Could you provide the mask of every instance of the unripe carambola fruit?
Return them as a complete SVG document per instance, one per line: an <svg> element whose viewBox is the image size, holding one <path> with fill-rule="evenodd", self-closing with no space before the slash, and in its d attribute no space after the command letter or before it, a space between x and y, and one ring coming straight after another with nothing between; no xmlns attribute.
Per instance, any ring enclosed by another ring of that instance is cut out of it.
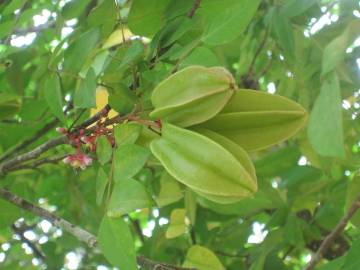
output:
<svg viewBox="0 0 360 270"><path fill-rule="evenodd" d="M193 125L201 123L215 116L224 107L231 97L236 87L233 77L227 70L221 67L213 67L209 68L198 66L191 66L180 71L172 75L160 83L154 90L152 94L151 100L155 108L149 115L155 119L159 118L164 121L183 127L187 127Z"/></svg>
<svg viewBox="0 0 360 270"><path fill-rule="evenodd" d="M223 109L213 118L199 125L199 127L205 128L215 132L233 141L242 147L247 151L256 151L273 145L281 142L295 135L304 125L307 119L307 113L303 107L297 103L287 98L280 96L254 90L244 89L238 89Z"/></svg>
<svg viewBox="0 0 360 270"><path fill-rule="evenodd" d="M154 140L150 145L151 151L171 175L180 182L184 184L200 195L217 202L222 203L233 203L251 195L257 191L256 177L250 161L244 151L240 151L236 153L227 149L233 147L225 142L226 147L211 139L207 136L166 123L164 123L161 138Z"/></svg>

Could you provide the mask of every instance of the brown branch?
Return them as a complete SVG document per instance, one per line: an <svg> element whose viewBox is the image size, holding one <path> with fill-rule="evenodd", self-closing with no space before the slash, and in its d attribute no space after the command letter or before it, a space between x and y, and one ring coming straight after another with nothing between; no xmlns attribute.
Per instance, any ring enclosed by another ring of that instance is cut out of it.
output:
<svg viewBox="0 0 360 270"><path fill-rule="evenodd" d="M78 227L63 219L52 213L47 210L37 206L26 200L12 193L5 189L0 189L0 197L5 200L21 208L47 220L56 226L69 233L73 235L78 239L83 242L87 243L90 247L94 247L96 245L97 241L95 236L79 227Z"/></svg>
<svg viewBox="0 0 360 270"><path fill-rule="evenodd" d="M97 246L97 240L96 236L85 230L52 213L45 209L35 205L28 201L16 195L5 189L0 189L0 197L5 200L21 208L34 214L35 215L45 219L52 223L53 225L74 236L79 240L85 243L90 247L94 247ZM193 268L187 268L171 265L166 263L158 262L149 259L141 255L137 257L137 262L139 266L149 269L154 270L197 270Z"/></svg>
<svg viewBox="0 0 360 270"><path fill-rule="evenodd" d="M41 251L36 245L36 244L32 242L24 236L24 234L25 230L16 226L15 224L12 224L11 227L12 230L19 236L21 241L29 246L30 248L33 252L36 257L44 261L46 258L44 254Z"/></svg>
<svg viewBox="0 0 360 270"><path fill-rule="evenodd" d="M68 142L68 139L66 135L62 135L62 136L55 138L44 143L32 150L28 152L13 158L1 164L0 165L0 176L5 174L9 171L11 171L13 167L30 160L38 158L40 155L50 149ZM102 110L91 117L75 128L74 133L81 129L85 128L95 122L102 117L104 111L108 111L111 109L109 105L106 105ZM111 124L115 123L123 118L119 117L115 117L104 123ZM94 130L93 128L89 129L90 132Z"/></svg>
<svg viewBox="0 0 360 270"><path fill-rule="evenodd" d="M3 155L0 158L0 162L4 161L15 153L20 151L27 147L27 146L31 144L37 140L52 129L56 127L56 126L59 122L58 119L54 119L54 120L45 125L44 127L39 130L30 138L22 142L15 147L8 151Z"/></svg>
<svg viewBox="0 0 360 270"><path fill-rule="evenodd" d="M360 207L360 195L353 203L346 214L339 222L336 226L325 238L321 244L315 255L313 255L311 260L307 266L306 266L305 270L313 270L318 262L320 261L323 256L323 255L331 246L333 242L339 235L344 229L349 221L356 212Z"/></svg>
<svg viewBox="0 0 360 270"><path fill-rule="evenodd" d="M188 13L187 15L190 19L191 18L195 15L196 10L199 8L201 0L194 0L194 1L193 5L191 9Z"/></svg>
<svg viewBox="0 0 360 270"><path fill-rule="evenodd" d="M24 149L43 136L52 129L59 123L59 121L56 117L55 119L47 124L42 128L35 133L31 138L25 140L13 148L4 153L0 158L0 162L2 162L7 159L14 154ZM71 101L66 107L64 111L64 115L65 114L73 108L73 104Z"/></svg>
<svg viewBox="0 0 360 270"><path fill-rule="evenodd" d="M32 150L26 153L13 158L6 162L0 165L0 175L6 174L10 170L17 165L32 159L36 159L37 158L43 153L50 149L60 145L65 144L68 140L67 136L63 135L62 136L55 138L44 143Z"/></svg>
<svg viewBox="0 0 360 270"><path fill-rule="evenodd" d="M81 124L75 127L74 129L77 130L83 129L89 126L97 121L104 115L108 113L111 109L110 105L107 104L103 109L98 112L88 119L86 120Z"/></svg>

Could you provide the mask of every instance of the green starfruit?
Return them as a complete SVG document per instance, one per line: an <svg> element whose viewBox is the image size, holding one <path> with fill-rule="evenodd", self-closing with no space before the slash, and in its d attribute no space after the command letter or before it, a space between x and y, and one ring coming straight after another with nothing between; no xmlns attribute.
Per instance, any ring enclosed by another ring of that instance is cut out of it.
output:
<svg viewBox="0 0 360 270"><path fill-rule="evenodd" d="M257 180L255 168L249 156L245 150L234 142L219 134L209 130L201 128L194 128L193 130L209 138L223 147L233 155L243 166L246 171L247 171L253 182L256 186ZM239 201L239 199L235 197L221 197L213 195L209 195L198 192L201 196L206 198L212 201L220 203L233 203Z"/></svg>
<svg viewBox="0 0 360 270"><path fill-rule="evenodd" d="M225 69L221 67L215 67L209 68L198 66L191 66L180 71L172 75L160 83L154 90L152 94L151 100L155 108L149 115L153 118L159 118L163 120L180 126L185 127L201 123L215 116L226 104L234 93L235 84L232 75Z"/></svg>
<svg viewBox="0 0 360 270"><path fill-rule="evenodd" d="M222 110L221 112L211 119L199 125L199 126L213 131L222 135L235 142L247 151L256 151L279 143L295 135L305 124L307 117L307 113L302 106L291 100L281 96L253 90L241 89L236 91L231 99Z"/></svg>
<svg viewBox="0 0 360 270"><path fill-rule="evenodd" d="M257 191L256 177L254 180L254 173L253 168L249 170L251 162L247 158L242 151L236 150L230 151L227 149L229 145L224 146L201 134L172 125L168 123L164 123L161 138L155 140L150 144L150 148L155 157L160 161L169 174L179 181L187 186L200 195L217 202L224 203L231 203L250 196Z"/></svg>

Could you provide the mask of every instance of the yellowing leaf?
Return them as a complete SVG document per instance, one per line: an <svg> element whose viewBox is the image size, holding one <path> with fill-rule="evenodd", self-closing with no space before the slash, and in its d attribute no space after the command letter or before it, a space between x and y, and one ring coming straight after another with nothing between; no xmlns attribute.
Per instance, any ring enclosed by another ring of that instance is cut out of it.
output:
<svg viewBox="0 0 360 270"><path fill-rule="evenodd" d="M184 209L174 209L171 213L170 220L170 224L165 234L166 238L175 238L185 233L186 231L186 210Z"/></svg>
<svg viewBox="0 0 360 270"><path fill-rule="evenodd" d="M107 49L114 46L119 45L130 39L133 35L129 29L127 28L121 28L117 29L113 32L112 33L105 42L102 47L102 49Z"/></svg>
<svg viewBox="0 0 360 270"><path fill-rule="evenodd" d="M91 110L91 117L105 107L108 103L108 96L109 96L108 92L106 88L102 86L98 86L96 89L96 108L92 109ZM108 114L108 117L111 118L117 115L117 112L112 109Z"/></svg>
<svg viewBox="0 0 360 270"><path fill-rule="evenodd" d="M185 261L183 265L185 267L191 267L195 268L199 270L224 270L225 268L215 254L210 250L206 248L199 245L194 245L188 250Z"/></svg>

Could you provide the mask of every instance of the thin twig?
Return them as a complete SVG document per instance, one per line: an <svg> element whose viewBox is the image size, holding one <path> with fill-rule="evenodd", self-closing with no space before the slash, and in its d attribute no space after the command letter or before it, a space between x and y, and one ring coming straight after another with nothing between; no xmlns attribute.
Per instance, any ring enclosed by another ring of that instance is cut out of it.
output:
<svg viewBox="0 0 360 270"><path fill-rule="evenodd" d="M38 216L47 220L55 226L70 234L74 236L79 240L85 243L90 247L97 247L97 240L96 236L89 232L52 213L45 209L35 205L28 201L16 195L5 189L0 188L0 197L5 200L19 207L20 208L30 212L37 216ZM197 270L194 268L186 268L168 264L167 263L157 262L140 255L137 258L137 262L139 266L149 269L156 270Z"/></svg>
<svg viewBox="0 0 360 270"><path fill-rule="evenodd" d="M267 40L269 28L267 27L262 41L261 42L256 52L255 53L251 63L248 70L247 75L248 77L252 77L253 76L254 68L255 63L257 58L261 52L265 45Z"/></svg>
<svg viewBox="0 0 360 270"><path fill-rule="evenodd" d="M56 127L56 126L59 122L58 119L54 119L54 120L45 125L44 127L39 130L30 138L22 142L15 147L8 151L3 155L0 158L0 162L4 161L15 153L19 152L24 149L29 145L36 141L37 140L45 134L51 130Z"/></svg>
<svg viewBox="0 0 360 270"><path fill-rule="evenodd" d="M24 154L15 157L4 163L0 165L0 175L4 174L9 171L15 166L29 160L38 158L40 155L50 149L60 145L65 144L68 140L67 136L63 135L62 136L55 138L44 143L32 150Z"/></svg>
<svg viewBox="0 0 360 270"><path fill-rule="evenodd" d="M107 104L105 107L88 119L81 124L75 127L74 130L78 130L83 129L89 126L97 121L104 115L108 113L111 109L110 105Z"/></svg>
<svg viewBox="0 0 360 270"><path fill-rule="evenodd" d="M46 164L55 164L62 160L69 155L67 154L65 155L63 155L55 157L49 157L34 161L35 162L28 164L30 163L24 164L20 164L9 169L9 171L21 170L28 169L36 169L40 166Z"/></svg>
<svg viewBox="0 0 360 270"><path fill-rule="evenodd" d="M304 270L313 270L316 265L321 259L322 258L324 253L330 248L333 242L344 229L349 221L356 212L360 207L360 195L353 203L346 214L339 222L336 226L325 238L321 244L315 255L313 255L311 260Z"/></svg>
<svg viewBox="0 0 360 270"><path fill-rule="evenodd" d="M56 117L55 119L47 124L42 128L35 133L31 138L25 140L13 148L10 149L6 152L0 157L0 162L2 162L12 156L12 155L21 151L43 136L48 132L54 128L59 122L59 121ZM67 106L64 111L64 115L65 114L70 110L73 108L73 104L71 101Z"/></svg>
<svg viewBox="0 0 360 270"><path fill-rule="evenodd" d="M55 138L44 143L32 150L28 152L21 155L15 157L1 164L0 165L0 175L2 175L9 171L14 167L20 164L30 160L38 158L42 154L50 149L68 142L68 138L66 135L62 135L62 136ZM110 106L106 105L102 110L84 122L80 125L74 128L74 133L81 129L85 128L95 122L103 116L104 110L110 111ZM115 117L104 123L108 125L121 120L122 118ZM87 131L91 132L95 129L92 128Z"/></svg>
<svg viewBox="0 0 360 270"><path fill-rule="evenodd" d="M199 8L201 0L194 0L194 1L193 5L191 9L188 13L187 15L190 19L191 18L195 15L196 10Z"/></svg>

